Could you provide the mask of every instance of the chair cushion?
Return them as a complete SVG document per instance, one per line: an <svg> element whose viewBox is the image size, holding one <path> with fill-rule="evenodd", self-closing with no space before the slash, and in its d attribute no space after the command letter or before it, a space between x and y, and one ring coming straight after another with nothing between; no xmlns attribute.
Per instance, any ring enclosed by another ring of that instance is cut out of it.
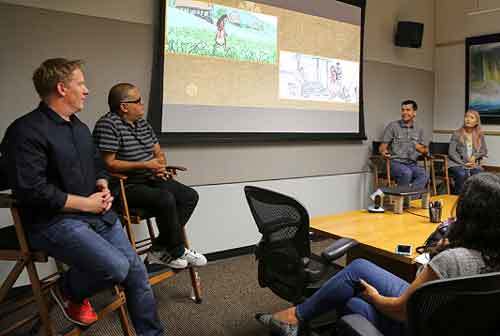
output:
<svg viewBox="0 0 500 336"><path fill-rule="evenodd" d="M12 225L6 227L0 228L0 249L5 250L16 250L20 249L20 248L15 229L16 228Z"/></svg>

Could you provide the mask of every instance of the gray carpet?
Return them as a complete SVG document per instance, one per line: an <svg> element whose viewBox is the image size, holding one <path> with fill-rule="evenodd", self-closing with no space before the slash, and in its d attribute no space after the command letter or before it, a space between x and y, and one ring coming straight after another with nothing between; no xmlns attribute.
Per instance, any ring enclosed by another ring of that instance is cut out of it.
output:
<svg viewBox="0 0 500 336"><path fill-rule="evenodd" d="M212 262L199 270L203 293L203 303L197 304L190 299L191 291L189 272L183 272L153 287L158 306L158 312L167 335L171 336L204 335L232 335L237 336L268 335L267 330L257 323L254 318L254 313L264 311L273 312L291 306L286 302L278 298L268 289L259 287L257 279L257 263L253 255L248 255ZM83 334L88 335L122 335L120 324L116 314L111 314L108 318L98 321ZM56 306L52 311L53 318L58 326L66 325ZM324 240L320 242L313 243L313 251L317 251L327 246L332 241ZM92 299L93 305L98 306L100 302L105 302L108 294L104 293ZM16 335L27 335L23 333Z"/></svg>

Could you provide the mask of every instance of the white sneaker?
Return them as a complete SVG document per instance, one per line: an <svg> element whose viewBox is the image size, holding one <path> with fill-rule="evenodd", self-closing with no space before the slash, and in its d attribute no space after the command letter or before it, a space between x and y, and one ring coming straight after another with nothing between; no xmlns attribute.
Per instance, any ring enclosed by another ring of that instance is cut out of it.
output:
<svg viewBox="0 0 500 336"><path fill-rule="evenodd" d="M162 250L156 251L151 250L147 252L147 259L149 263L154 264L159 264L167 266L174 269L182 269L188 267L188 261L181 257L176 259L172 258L169 254Z"/></svg>
<svg viewBox="0 0 500 336"><path fill-rule="evenodd" d="M207 264L207 260L205 256L191 249L185 249L185 251L184 255L179 258L180 259L186 260L190 265L197 266L204 266Z"/></svg>

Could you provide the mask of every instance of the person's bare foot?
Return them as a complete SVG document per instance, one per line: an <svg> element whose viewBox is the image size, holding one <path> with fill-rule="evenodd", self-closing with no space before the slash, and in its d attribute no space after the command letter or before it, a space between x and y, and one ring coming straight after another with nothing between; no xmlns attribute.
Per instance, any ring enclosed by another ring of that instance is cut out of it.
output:
<svg viewBox="0 0 500 336"><path fill-rule="evenodd" d="M296 315L296 308L295 306L273 314L273 317L277 320L293 325L297 325L298 321Z"/></svg>

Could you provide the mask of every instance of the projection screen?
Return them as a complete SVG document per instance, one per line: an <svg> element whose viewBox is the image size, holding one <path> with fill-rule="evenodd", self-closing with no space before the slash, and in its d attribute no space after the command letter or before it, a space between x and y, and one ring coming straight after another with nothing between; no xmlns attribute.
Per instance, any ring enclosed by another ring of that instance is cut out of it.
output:
<svg viewBox="0 0 500 336"><path fill-rule="evenodd" d="M162 4L159 48L160 58L156 71L158 98L161 102L150 113L150 118L156 131L161 132L161 139L168 143L176 143L326 139L364 139L362 72L364 1L349 1L317 0L309 1L263 0L256 2L233 0L202 1L184 0L161 0Z"/></svg>

